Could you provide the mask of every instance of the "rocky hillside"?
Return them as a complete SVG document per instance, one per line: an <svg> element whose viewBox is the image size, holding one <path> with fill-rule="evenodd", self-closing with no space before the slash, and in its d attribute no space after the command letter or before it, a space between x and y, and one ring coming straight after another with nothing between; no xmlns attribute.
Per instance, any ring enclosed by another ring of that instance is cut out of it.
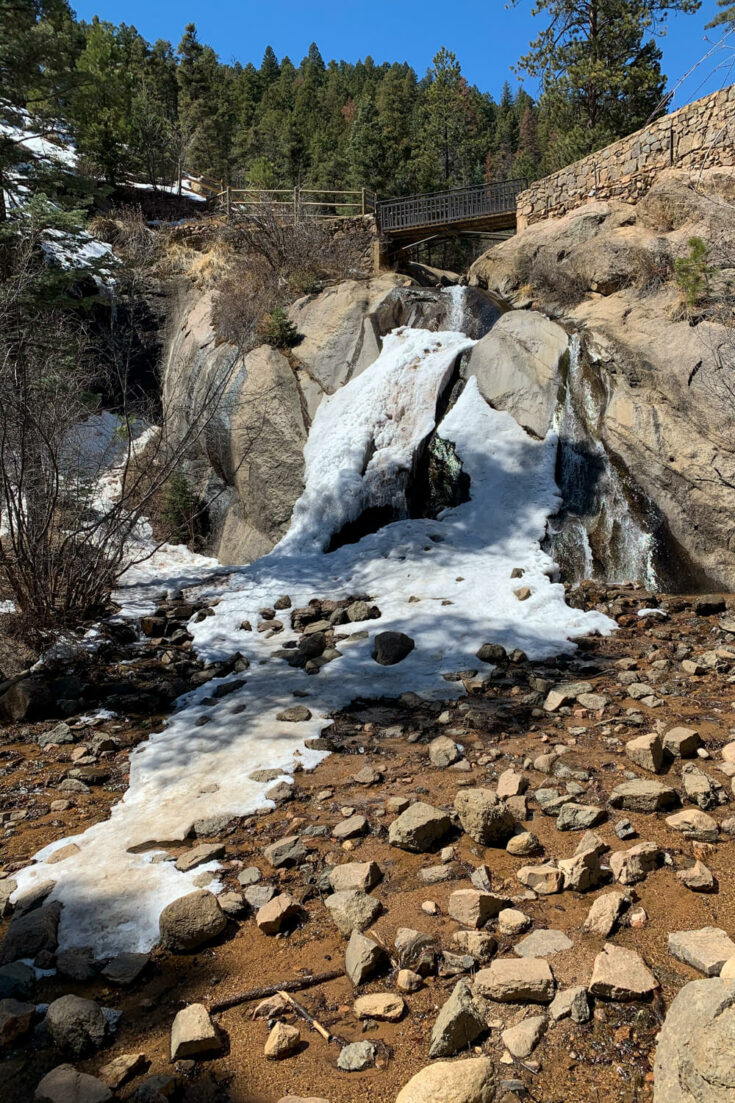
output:
<svg viewBox="0 0 735 1103"><path fill-rule="evenodd" d="M731 520L735 506L735 454L733 449L735 342L730 285L735 264L735 170L714 168L693 174L673 169L662 173L646 196L636 204L592 201L562 218L540 222L482 256L470 269L469 284L495 292L514 308L539 310L582 337L581 375L572 381L572 400L592 442L600 441L616 467L628 479L628 491L667 549L669 577L680 585L709 583L729 590L735 586L735 560ZM501 349L495 330L473 352L484 395L498 407L509 410L540 436L550 428L558 395L569 380L562 363L553 357L553 339L546 352L519 365L505 360L502 373L491 370ZM710 250L711 286L700 307L687 311L674 278L674 260L687 255L691 237L700 238Z"/></svg>

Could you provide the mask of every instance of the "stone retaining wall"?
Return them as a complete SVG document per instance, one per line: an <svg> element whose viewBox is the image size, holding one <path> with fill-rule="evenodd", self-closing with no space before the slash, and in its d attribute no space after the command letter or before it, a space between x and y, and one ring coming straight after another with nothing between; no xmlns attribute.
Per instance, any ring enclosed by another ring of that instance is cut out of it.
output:
<svg viewBox="0 0 735 1103"><path fill-rule="evenodd" d="M660 118L645 128L537 182L517 197L518 230L546 218L558 217L583 204L589 199L618 199L634 202L649 190L658 173L667 167L690 168L721 166L735 166L735 84Z"/></svg>

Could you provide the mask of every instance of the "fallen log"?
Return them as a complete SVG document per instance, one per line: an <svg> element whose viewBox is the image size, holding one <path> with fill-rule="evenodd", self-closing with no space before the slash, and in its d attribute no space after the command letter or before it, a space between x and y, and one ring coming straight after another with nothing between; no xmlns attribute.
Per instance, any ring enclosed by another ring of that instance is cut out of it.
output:
<svg viewBox="0 0 735 1103"><path fill-rule="evenodd" d="M340 978L346 975L344 968L319 974L312 975L245 991L223 1000L216 1001L209 1006L210 1013L218 1013L247 1002L259 999L263 999L282 993L299 991Z"/></svg>

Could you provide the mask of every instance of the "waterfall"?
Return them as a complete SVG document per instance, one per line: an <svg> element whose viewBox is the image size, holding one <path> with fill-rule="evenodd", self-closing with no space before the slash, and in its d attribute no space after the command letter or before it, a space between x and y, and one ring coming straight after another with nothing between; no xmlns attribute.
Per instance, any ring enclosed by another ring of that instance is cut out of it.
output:
<svg viewBox="0 0 735 1103"><path fill-rule="evenodd" d="M554 427L559 439L556 476L563 500L562 509L549 522L548 547L568 580L578 581L584 578L596 578L615 584L638 580L651 588L658 587L654 562L655 542L651 534L633 514L624 478L618 473L597 436L600 409L583 370L580 339L575 334L570 343L570 355L563 402L557 410Z"/></svg>
<svg viewBox="0 0 735 1103"><path fill-rule="evenodd" d="M466 298L466 287L458 285L453 285L442 290L442 295L449 299L449 305L444 319L446 330L465 333Z"/></svg>

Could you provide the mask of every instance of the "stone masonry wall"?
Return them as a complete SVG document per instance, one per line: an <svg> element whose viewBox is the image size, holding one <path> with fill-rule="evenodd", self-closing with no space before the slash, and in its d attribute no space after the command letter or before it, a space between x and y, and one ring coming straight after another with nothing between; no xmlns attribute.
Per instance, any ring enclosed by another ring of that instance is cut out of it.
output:
<svg viewBox="0 0 735 1103"><path fill-rule="evenodd" d="M517 197L518 230L547 218L560 216L592 199L618 199L635 202L648 191L659 172L668 167L693 168L720 166L735 166L735 84L660 118L645 128L537 182Z"/></svg>

